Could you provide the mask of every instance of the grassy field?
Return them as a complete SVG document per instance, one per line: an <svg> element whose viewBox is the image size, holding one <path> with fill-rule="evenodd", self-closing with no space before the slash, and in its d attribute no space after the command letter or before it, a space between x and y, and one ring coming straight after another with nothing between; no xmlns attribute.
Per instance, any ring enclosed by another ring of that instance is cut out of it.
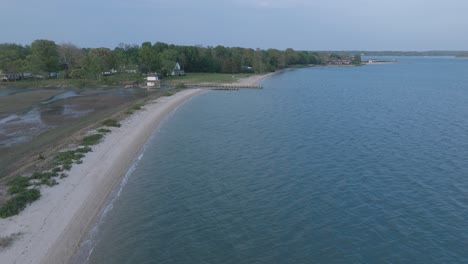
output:
<svg viewBox="0 0 468 264"><path fill-rule="evenodd" d="M186 83L201 83L205 82L226 83L232 83L236 82L241 78L252 76L252 74L234 74L212 73L189 73L184 76L177 76L164 78L162 81L162 84Z"/></svg>
<svg viewBox="0 0 468 264"><path fill-rule="evenodd" d="M106 76L102 76L100 80L70 79L56 79L34 80L34 79L6 82L0 82L0 86L33 87L122 87L128 85L141 84L145 84L145 78L140 74L115 74L117 75ZM184 76L172 76L164 77L161 82L162 85L173 85L179 83L201 83L205 82L224 83L232 83L236 82L241 78L252 76L254 74L236 74L214 73L188 73Z"/></svg>

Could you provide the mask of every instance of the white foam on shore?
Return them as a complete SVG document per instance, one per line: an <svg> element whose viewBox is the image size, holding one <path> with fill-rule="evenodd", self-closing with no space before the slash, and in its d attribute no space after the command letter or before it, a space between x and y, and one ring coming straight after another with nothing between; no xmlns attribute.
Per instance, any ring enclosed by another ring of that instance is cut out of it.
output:
<svg viewBox="0 0 468 264"><path fill-rule="evenodd" d="M166 115L156 128L148 139L143 146L141 151L135 159L125 175L117 188L113 190L108 203L102 210L98 219L93 227L92 227L87 236L80 245L78 251L71 261L71 263L79 264L84 263L89 263L90 258L93 252L95 247L99 241L99 235L100 228L106 221L107 216L114 207L114 203L120 196L123 190L127 184L129 179L137 168L139 163L144 156L150 142L154 139L160 131L160 127L164 125L169 120L174 117L179 108L198 95L192 97L179 104L176 108Z"/></svg>
<svg viewBox="0 0 468 264"><path fill-rule="evenodd" d="M134 160L131 166L123 178L117 189L112 192L110 200L108 204L103 209L96 223L91 229L88 234L86 239L81 243L77 254L72 262L73 263L88 263L91 255L98 241L99 229L105 222L106 218L111 210L113 209L115 201L120 197L122 191L127 184L129 178L133 173L136 169L144 154L147 147L146 143L140 155Z"/></svg>

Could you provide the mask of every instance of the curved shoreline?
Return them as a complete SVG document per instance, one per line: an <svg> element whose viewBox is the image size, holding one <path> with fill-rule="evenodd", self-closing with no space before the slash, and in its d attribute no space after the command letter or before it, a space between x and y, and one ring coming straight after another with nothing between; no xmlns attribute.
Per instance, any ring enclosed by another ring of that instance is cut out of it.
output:
<svg viewBox="0 0 468 264"><path fill-rule="evenodd" d="M6 236L20 232L22 235L9 247L0 251L0 259L6 263L67 263L79 248L82 239L93 225L112 192L121 181L138 153L162 120L179 105L194 96L203 93L204 89L188 89L180 92L170 97L162 97L144 106L144 110L137 113L122 121L122 128L116 128L99 144L94 147L92 152L87 154L82 164L73 166L68 177L60 181L59 185L52 188L43 188L41 199L32 204L17 216L0 220L0 236Z"/></svg>

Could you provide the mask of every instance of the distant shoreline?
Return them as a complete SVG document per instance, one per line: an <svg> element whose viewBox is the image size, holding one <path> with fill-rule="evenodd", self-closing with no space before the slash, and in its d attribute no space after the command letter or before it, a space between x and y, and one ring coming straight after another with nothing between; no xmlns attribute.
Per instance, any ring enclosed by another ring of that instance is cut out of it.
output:
<svg viewBox="0 0 468 264"><path fill-rule="evenodd" d="M362 64L365 65L372 65L389 64L394 64L399 62L395 60L391 61L383 60L369 60L367 61L363 61Z"/></svg>

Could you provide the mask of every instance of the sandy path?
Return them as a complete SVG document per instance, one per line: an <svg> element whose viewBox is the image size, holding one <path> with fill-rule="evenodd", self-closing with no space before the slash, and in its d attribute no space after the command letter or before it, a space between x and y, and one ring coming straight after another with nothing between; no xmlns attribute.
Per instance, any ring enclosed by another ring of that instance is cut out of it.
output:
<svg viewBox="0 0 468 264"><path fill-rule="evenodd" d="M259 85L262 80L272 75L276 74L281 71L277 71L279 72L273 72L266 74L259 75L255 75L248 77L240 79L239 80L237 83L237 84L244 85Z"/></svg>
<svg viewBox="0 0 468 264"><path fill-rule="evenodd" d="M92 152L87 154L80 165L74 165L67 178L60 180L60 184L52 188L45 188L41 190L42 196L40 200L33 203L18 215L7 219L0 219L0 236L5 236L16 233L21 232L21 237L15 240L13 245L6 249L0 251L0 263L45 263L49 264L58 263L67 263L78 248L80 241L93 224L112 191L127 171L135 157L149 137L166 115L176 108L180 104L205 90L199 89L188 89L169 97L163 97L144 106L145 110L137 112L122 122L122 127L113 129L112 133L106 136L103 142L95 146Z"/></svg>

